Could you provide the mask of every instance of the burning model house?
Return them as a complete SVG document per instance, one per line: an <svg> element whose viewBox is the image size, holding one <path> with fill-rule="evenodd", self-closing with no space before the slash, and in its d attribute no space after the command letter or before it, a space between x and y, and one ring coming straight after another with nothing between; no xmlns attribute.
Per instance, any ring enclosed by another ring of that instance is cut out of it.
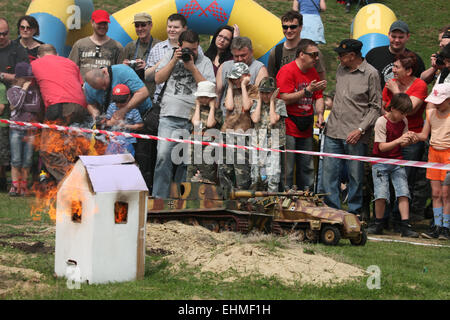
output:
<svg viewBox="0 0 450 320"><path fill-rule="evenodd" d="M142 278L144 274L145 244L145 229L147 206L148 190L144 180L138 168L134 163L134 158L128 154L92 156L81 156L67 176L60 182L57 195L56 213L55 270L57 276L68 277L68 270L76 268L78 279L72 278L71 280L91 283L100 283L128 281Z"/></svg>

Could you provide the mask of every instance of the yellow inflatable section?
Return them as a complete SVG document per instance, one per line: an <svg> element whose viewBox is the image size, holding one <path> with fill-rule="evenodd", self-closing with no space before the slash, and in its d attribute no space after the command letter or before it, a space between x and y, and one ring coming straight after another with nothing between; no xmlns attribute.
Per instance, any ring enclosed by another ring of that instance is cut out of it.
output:
<svg viewBox="0 0 450 320"><path fill-rule="evenodd" d="M362 54L363 56L373 48L381 46L389 45L389 40L388 35L391 24L397 20L395 13L391 9L384 5L379 3L373 3L365 6L359 10L353 22L351 29L351 38L359 40L363 43Z"/></svg>
<svg viewBox="0 0 450 320"><path fill-rule="evenodd" d="M201 34L213 34L217 28L223 25L238 25L242 36L247 36L252 40L255 57L266 64L270 50L284 39L279 18L252 0L141 0L111 15L111 22L108 35L124 45L137 38L133 23L133 16L139 12L148 12L152 17L153 23L152 36L162 40L166 39L166 27L167 17L174 13L184 14L188 22L188 27ZM59 53L67 55L71 46L75 41L92 33L90 22L90 15L93 10L92 0L34 0L26 13L38 18L39 25L46 25L41 32L40 40L55 45ZM82 24L76 29L70 28L70 19L80 13ZM80 12L76 13L77 6ZM71 12L68 8L72 8Z"/></svg>

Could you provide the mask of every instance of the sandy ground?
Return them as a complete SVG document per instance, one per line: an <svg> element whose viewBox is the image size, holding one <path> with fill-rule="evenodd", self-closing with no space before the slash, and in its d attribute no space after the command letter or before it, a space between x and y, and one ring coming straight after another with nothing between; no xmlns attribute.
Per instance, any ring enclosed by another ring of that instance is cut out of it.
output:
<svg viewBox="0 0 450 320"><path fill-rule="evenodd" d="M199 226L190 226L175 221L162 224L147 224L147 250L151 252L165 252L168 259L177 269L185 263L191 266L200 267L202 272L213 272L225 277L225 281L235 281L236 276L259 275L267 277L275 277L287 284L299 283L304 284L330 285L340 283L363 276L365 274L363 270L354 266L338 262L332 259L313 252L313 246L298 243L288 238L277 238L271 235L243 235L231 232L215 233Z"/></svg>

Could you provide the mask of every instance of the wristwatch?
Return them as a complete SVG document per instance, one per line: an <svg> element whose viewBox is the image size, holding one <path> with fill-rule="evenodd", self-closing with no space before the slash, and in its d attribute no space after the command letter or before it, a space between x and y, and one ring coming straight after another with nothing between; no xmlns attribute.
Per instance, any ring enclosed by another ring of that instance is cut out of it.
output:
<svg viewBox="0 0 450 320"><path fill-rule="evenodd" d="M365 134L365 130L361 128L358 128L358 129L361 133L363 136Z"/></svg>
<svg viewBox="0 0 450 320"><path fill-rule="evenodd" d="M310 98L312 97L313 93L309 91L305 88L304 89L304 93L305 97Z"/></svg>
<svg viewBox="0 0 450 320"><path fill-rule="evenodd" d="M0 74L0 81L3 81L4 79L4 74L2 71Z"/></svg>

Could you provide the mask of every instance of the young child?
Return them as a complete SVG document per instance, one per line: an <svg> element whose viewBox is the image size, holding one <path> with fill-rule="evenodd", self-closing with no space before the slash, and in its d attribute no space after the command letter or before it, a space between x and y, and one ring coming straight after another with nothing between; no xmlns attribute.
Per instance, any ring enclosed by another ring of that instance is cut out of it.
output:
<svg viewBox="0 0 450 320"><path fill-rule="evenodd" d="M144 125L141 115L137 109L133 109L126 113L124 119L117 120L112 116L117 110L126 106L131 97L131 90L124 84L117 84L112 91L112 102L109 106L106 113L106 125L114 130L126 131L129 132L140 130ZM119 154L128 152L134 156L134 150L133 143L136 143L136 138L131 137L113 136L107 148L106 154Z"/></svg>
<svg viewBox="0 0 450 320"><path fill-rule="evenodd" d="M202 141L210 142L213 141L212 137L208 135L208 129L215 129L219 130L222 124L222 113L219 107L217 110L215 107L215 99L217 96L215 92L215 84L209 81L202 81L198 83L197 91L193 94L196 96L195 107L192 111L191 120L194 132L193 131L194 138L200 134ZM205 159L208 155L215 156L214 150L211 150L211 147L207 146L202 146L202 153L196 152L196 146L192 146L191 151L191 163L187 167L187 180L201 180L203 179L212 182L217 183L217 167L215 163L209 164L205 163Z"/></svg>
<svg viewBox="0 0 450 320"><path fill-rule="evenodd" d="M405 115L412 111L412 102L408 95L404 93L394 94L386 114L378 118L375 125L375 134L373 152L374 156L383 158L402 159L401 148L412 143L418 142L414 132L408 132L408 123ZM409 200L410 196L405 168L401 166L379 163L372 165L372 173L374 185L375 208L376 220L374 225L368 229L368 233L382 234L383 226L383 218L387 201L390 199L389 190L389 180L391 181L399 204L399 209L401 217L401 236L418 238L419 234L412 230L409 224Z"/></svg>
<svg viewBox="0 0 450 320"><path fill-rule="evenodd" d="M242 135L252 128L253 124L249 112L254 101L258 96L258 90L257 86L250 84L250 71L248 66L242 62L238 62L233 65L232 69L227 75L228 84L224 104L226 109L226 113L224 123L221 129L224 137L224 143L231 144L243 144L248 145L248 138ZM231 151L224 148L223 153L223 161L218 167L218 175L220 184L225 188L226 192L230 191L234 187L243 190L249 189L251 183L251 172L249 162L249 152L246 150L231 150L233 153L233 158L229 159L226 153Z"/></svg>
<svg viewBox="0 0 450 320"><path fill-rule="evenodd" d="M251 118L253 122L256 135L254 137L254 146L277 149L283 148L286 144L285 129L285 122L284 120L287 116L286 106L283 100L277 98L279 91L276 86L274 77L266 77L262 79L258 88L259 92L259 98L255 100L250 110ZM252 163L251 173L252 179L252 183L257 183L260 178L262 181L263 169L267 178L267 188L269 192L278 192L278 188L280 180L281 171L280 162L280 153L276 152L271 152L263 156L259 151L260 158L256 159L256 163Z"/></svg>
<svg viewBox="0 0 450 320"><path fill-rule="evenodd" d="M11 120L29 122L37 122L43 111L41 101L39 90L34 80L31 65L25 62L19 62L15 68L15 79L12 87L7 91L7 95L11 111ZM11 172L12 184L9 193L10 196L21 196L30 195L27 186L27 181L33 158L33 145L37 131L36 129L17 125L11 124L9 133L11 154Z"/></svg>
<svg viewBox="0 0 450 320"><path fill-rule="evenodd" d="M429 153L427 161L432 162L450 164L450 83L443 83L434 85L431 94L424 100L432 106L426 110L426 121L421 133L416 135L421 142L426 140L431 132ZM446 178L447 171L428 168L426 176L430 181L432 192L432 203L434 215L434 222L435 228L421 235L427 238L438 238L444 240L450 239L450 206L448 189L448 185L442 185Z"/></svg>

